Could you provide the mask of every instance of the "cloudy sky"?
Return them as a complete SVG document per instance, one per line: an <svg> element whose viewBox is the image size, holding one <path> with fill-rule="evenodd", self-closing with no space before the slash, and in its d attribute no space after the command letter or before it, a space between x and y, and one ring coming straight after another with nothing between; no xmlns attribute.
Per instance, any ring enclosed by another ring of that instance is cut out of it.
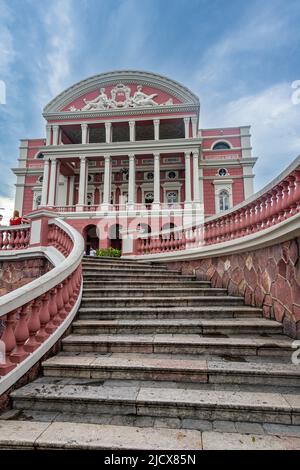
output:
<svg viewBox="0 0 300 470"><path fill-rule="evenodd" d="M254 154L259 160L255 168L257 190L272 179L300 153L300 99L291 83L300 80L300 0L226 0L118 0L0 0L0 205L11 211L15 179L10 169L17 165L19 138L44 137L44 123L41 112L46 103L64 89L78 81L95 74L116 69L139 69L161 73L182 82L201 98L201 127L251 125ZM4 81L6 88L6 105L1 90Z"/></svg>

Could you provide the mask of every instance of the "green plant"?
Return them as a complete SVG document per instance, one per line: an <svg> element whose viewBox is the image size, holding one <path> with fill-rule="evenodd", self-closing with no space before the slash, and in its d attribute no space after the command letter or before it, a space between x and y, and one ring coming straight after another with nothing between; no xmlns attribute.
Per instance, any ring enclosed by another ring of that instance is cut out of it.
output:
<svg viewBox="0 0 300 470"><path fill-rule="evenodd" d="M113 257L118 258L116 257L121 257L121 250L110 247L106 249L97 249L96 251L96 255L99 257Z"/></svg>

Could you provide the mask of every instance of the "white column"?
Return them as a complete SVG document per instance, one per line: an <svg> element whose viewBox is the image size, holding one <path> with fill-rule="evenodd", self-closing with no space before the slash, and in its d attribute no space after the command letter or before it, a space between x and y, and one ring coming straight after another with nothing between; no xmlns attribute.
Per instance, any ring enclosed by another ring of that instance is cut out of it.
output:
<svg viewBox="0 0 300 470"><path fill-rule="evenodd" d="M159 140L160 136L159 138L160 128L160 121L159 119L155 119L154 121L153 119L154 129L154 140Z"/></svg>
<svg viewBox="0 0 300 470"><path fill-rule="evenodd" d="M159 209L160 207L160 154L155 152L154 157L154 195L153 208L155 209Z"/></svg>
<svg viewBox="0 0 300 470"><path fill-rule="evenodd" d="M111 193L111 160L110 155L105 154L104 157L105 164L104 169L104 182L103 199L102 209L107 210L110 203Z"/></svg>
<svg viewBox="0 0 300 470"><path fill-rule="evenodd" d="M75 176L70 176L69 189L69 205L73 205L74 201L74 184Z"/></svg>
<svg viewBox="0 0 300 470"><path fill-rule="evenodd" d="M59 128L59 126L57 125L53 125L53 145L58 145Z"/></svg>
<svg viewBox="0 0 300 470"><path fill-rule="evenodd" d="M51 166L50 181L49 188L48 205L50 206L54 206L55 204L56 193L57 181L57 161L55 158L51 159Z"/></svg>
<svg viewBox="0 0 300 470"><path fill-rule="evenodd" d="M203 179L203 169L201 166L199 169L199 193L200 203L203 204L204 204L204 195L203 186L204 188Z"/></svg>
<svg viewBox="0 0 300 470"><path fill-rule="evenodd" d="M197 117L193 117L191 118L192 126L192 136L193 138L197 138Z"/></svg>
<svg viewBox="0 0 300 470"><path fill-rule="evenodd" d="M46 145L49 146L51 142L51 132L52 126L48 124L46 126Z"/></svg>
<svg viewBox="0 0 300 470"><path fill-rule="evenodd" d="M77 209L78 210L82 210L82 206L84 206L86 202L85 200L86 198L86 168L87 164L86 157L81 155L80 160L80 167L79 188Z"/></svg>
<svg viewBox="0 0 300 470"><path fill-rule="evenodd" d="M190 117L185 117L184 120L185 136L186 139L190 138L189 137L189 129L190 121Z"/></svg>
<svg viewBox="0 0 300 470"><path fill-rule="evenodd" d="M135 121L129 121L129 128L130 138L130 142L134 142L135 140Z"/></svg>
<svg viewBox="0 0 300 470"><path fill-rule="evenodd" d="M46 206L47 204L48 186L49 180L49 170L50 162L48 159L44 161L44 169L43 178L42 191L41 204L42 206Z"/></svg>
<svg viewBox="0 0 300 470"><path fill-rule="evenodd" d="M88 125L87 123L83 123L81 124L82 136L82 144L87 144L88 142Z"/></svg>
<svg viewBox="0 0 300 470"><path fill-rule="evenodd" d="M111 142L111 138L112 124L111 122L105 122L105 127L106 139L106 143L110 143Z"/></svg>
<svg viewBox="0 0 300 470"><path fill-rule="evenodd" d="M200 201L200 197L199 178L199 153L197 152L193 152L193 199L195 203L199 203Z"/></svg>
<svg viewBox="0 0 300 470"><path fill-rule="evenodd" d="M186 152L185 155L185 206L190 206L191 202L191 171L190 156L190 152Z"/></svg>
<svg viewBox="0 0 300 470"><path fill-rule="evenodd" d="M136 191L135 184L135 155L133 154L129 154L129 168L128 189L128 207L129 205L132 209L134 208L135 200L135 195Z"/></svg>

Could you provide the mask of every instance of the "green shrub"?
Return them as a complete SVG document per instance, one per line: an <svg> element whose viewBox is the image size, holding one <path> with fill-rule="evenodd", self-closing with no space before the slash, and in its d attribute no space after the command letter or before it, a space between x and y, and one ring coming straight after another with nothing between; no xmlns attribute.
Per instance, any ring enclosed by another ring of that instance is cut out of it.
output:
<svg viewBox="0 0 300 470"><path fill-rule="evenodd" d="M110 247L106 249L97 249L96 251L96 255L99 257L121 257L121 250L112 248L113 247Z"/></svg>

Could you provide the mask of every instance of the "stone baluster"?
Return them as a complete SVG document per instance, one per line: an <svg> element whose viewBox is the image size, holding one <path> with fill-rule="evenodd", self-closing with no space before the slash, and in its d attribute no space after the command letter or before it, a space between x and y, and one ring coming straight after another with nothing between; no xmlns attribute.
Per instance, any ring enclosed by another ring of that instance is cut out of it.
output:
<svg viewBox="0 0 300 470"><path fill-rule="evenodd" d="M40 341L38 341L37 337L37 333L39 330L41 325L39 316L40 316L41 301L39 297L33 301L31 309L31 313L29 316L28 324L29 334L29 339L27 343L26 343L24 347L26 351L31 352L32 352L37 349L40 345Z"/></svg>
<svg viewBox="0 0 300 470"><path fill-rule="evenodd" d="M41 327L37 334L37 340L41 342L45 341L49 335L49 333L46 328L50 320L49 304L50 296L49 292L45 292L41 297L41 306L39 318Z"/></svg>
<svg viewBox="0 0 300 470"><path fill-rule="evenodd" d="M31 301L23 306L16 310L16 315L19 319L16 325L15 331L14 331L16 343L16 349L11 356L11 360L15 363L19 363L23 361L29 354L29 352L25 350L24 346L29 338L29 331L27 323L27 319L31 311Z"/></svg>
<svg viewBox="0 0 300 470"><path fill-rule="evenodd" d="M5 363L0 365L0 376L6 374L14 369L15 365L10 358L11 353L13 352L16 346L16 341L14 331L16 320L15 318L16 314L16 309L2 318L5 322L5 328L3 333L1 339L4 343L5 347Z"/></svg>

